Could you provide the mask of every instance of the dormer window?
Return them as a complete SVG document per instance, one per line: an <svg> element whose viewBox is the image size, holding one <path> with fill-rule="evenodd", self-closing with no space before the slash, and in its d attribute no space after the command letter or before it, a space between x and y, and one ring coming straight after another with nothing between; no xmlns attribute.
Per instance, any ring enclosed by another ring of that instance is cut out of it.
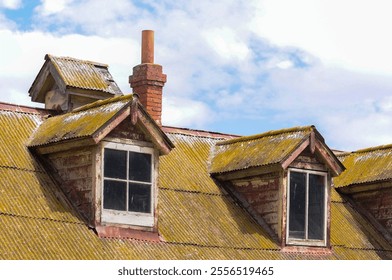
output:
<svg viewBox="0 0 392 280"><path fill-rule="evenodd" d="M288 215L287 236L287 244L293 245L326 246L327 212L327 173L298 169L289 169L288 182L288 196L287 211Z"/></svg>
<svg viewBox="0 0 392 280"><path fill-rule="evenodd" d="M121 224L151 227L154 225L154 175L154 148L126 144L114 143L105 143L103 150L103 165L102 208L102 222L117 224Z"/></svg>

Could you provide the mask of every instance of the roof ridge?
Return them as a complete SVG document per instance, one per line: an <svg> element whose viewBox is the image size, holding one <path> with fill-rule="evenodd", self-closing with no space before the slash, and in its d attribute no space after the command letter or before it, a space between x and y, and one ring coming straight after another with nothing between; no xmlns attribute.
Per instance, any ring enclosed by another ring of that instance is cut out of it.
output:
<svg viewBox="0 0 392 280"><path fill-rule="evenodd" d="M55 56L50 54L46 54L45 57L45 61L48 57L50 60L55 59L59 59L71 61L77 62L81 62L92 65L97 66L104 67L108 68L110 66L107 64L98 62L87 60L75 58L67 56Z"/></svg>
<svg viewBox="0 0 392 280"><path fill-rule="evenodd" d="M2 102L0 100L0 111L14 112L27 114L36 115L42 115L46 113L46 112L49 114L54 111L53 110L42 108L25 105L21 105L12 103Z"/></svg>
<svg viewBox="0 0 392 280"><path fill-rule="evenodd" d="M310 130L309 131L316 129L314 125L310 125L308 126L300 126L289 128L277 130L273 130L258 134L247 136L240 137L222 141L219 142L215 145L221 146L219 145L224 145L242 142L254 140L265 137L288 133L293 132Z"/></svg>
<svg viewBox="0 0 392 280"><path fill-rule="evenodd" d="M239 135L227 133L198 129L172 126L164 125L163 124L162 128L165 132L166 133L182 135L189 136L201 137L215 139L220 140L218 139L224 140L229 137L233 138L240 137L242 136L240 135Z"/></svg>
<svg viewBox="0 0 392 280"><path fill-rule="evenodd" d="M125 95L117 96L110 98L99 100L92 103L90 103L75 109L69 112L70 113L76 113L99 107L104 105L120 101L130 99L131 102L133 98L133 94L123 94Z"/></svg>
<svg viewBox="0 0 392 280"><path fill-rule="evenodd" d="M371 147L361 149L354 151L348 152L344 152L337 155L337 157L341 157L350 155L354 154L361 153L371 152L379 150L392 149L392 144L385 144L387 145L382 145Z"/></svg>

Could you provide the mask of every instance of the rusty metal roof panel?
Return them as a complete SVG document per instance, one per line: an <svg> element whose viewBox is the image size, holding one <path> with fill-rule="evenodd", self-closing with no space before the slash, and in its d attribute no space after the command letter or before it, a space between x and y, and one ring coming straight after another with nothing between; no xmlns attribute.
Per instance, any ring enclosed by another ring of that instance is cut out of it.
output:
<svg viewBox="0 0 392 280"><path fill-rule="evenodd" d="M214 156L211 162L211 173L221 173L246 169L252 167L266 166L278 163L282 161L296 149L301 143L307 139L314 128L313 126L309 126L305 127L299 127L288 129L273 131L253 136L236 138L218 143L214 151Z"/></svg>
<svg viewBox="0 0 392 280"><path fill-rule="evenodd" d="M67 87L72 87L89 90L95 90L110 93L116 95L122 94L121 90L115 82L112 76L108 70L108 65L100 63L85 60L81 60L69 57L58 57L50 55L47 55L46 59L49 59L53 64Z"/></svg>
<svg viewBox="0 0 392 280"><path fill-rule="evenodd" d="M51 117L44 121L34 133L29 144L30 147L40 146L67 140L91 136L95 133L114 117L124 108L132 102L132 95L124 95L126 96L115 97L101 101L97 101L89 105L84 106L65 114Z"/></svg>
<svg viewBox="0 0 392 280"><path fill-rule="evenodd" d="M346 170L339 176L334 179L334 185L338 188L358 184L371 183L384 181L392 179L392 145L387 145L385 146L381 146L344 154L338 156L346 168Z"/></svg>

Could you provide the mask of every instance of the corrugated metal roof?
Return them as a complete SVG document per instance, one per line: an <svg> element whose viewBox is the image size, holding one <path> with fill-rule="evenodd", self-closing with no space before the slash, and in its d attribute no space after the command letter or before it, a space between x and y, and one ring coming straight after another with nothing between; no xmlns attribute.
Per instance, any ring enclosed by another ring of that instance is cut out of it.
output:
<svg viewBox="0 0 392 280"><path fill-rule="evenodd" d="M339 155L337 155L347 169L339 176L334 179L334 185L338 188L355 184L371 183L383 181L392 179L392 145L388 145L384 146L381 146Z"/></svg>
<svg viewBox="0 0 392 280"><path fill-rule="evenodd" d="M45 57L51 61L66 85L66 86L84 89L101 91L117 95L122 93L120 89L113 79L113 78L108 69L108 65L90 61L77 59L69 57L59 57L48 55Z"/></svg>
<svg viewBox="0 0 392 280"><path fill-rule="evenodd" d="M248 137L241 137L221 142L217 144L214 152L214 156L211 163L211 173L222 173L232 171L241 170L252 167L264 166L279 163L294 151L301 143L307 139L314 128L313 126L308 126L304 127L299 127L288 129L273 131L266 133Z"/></svg>
<svg viewBox="0 0 392 280"><path fill-rule="evenodd" d="M175 189L180 188L180 190L192 192L199 192L215 194L222 194L222 190L216 186L216 184L210 176L208 172L208 168L210 153L211 149L219 139L206 137L201 137L192 135L174 134L170 133L168 136L176 148L171 151L169 155L160 158L160 174L159 178L161 187L162 185L169 189ZM181 166L181 176L178 176L178 167Z"/></svg>
<svg viewBox="0 0 392 280"><path fill-rule="evenodd" d="M27 140L33 131L41 122L40 115L0 110L1 142L6 144L0 146L8 154L0 159L0 259L347 259L392 259L392 249L372 227L342 199L336 190L332 190L332 254L282 253L277 244L267 235L262 227L253 221L249 215L215 184L209 176L207 165L210 150L217 140L212 138L173 133L169 136L176 146L172 153L163 157L160 165L159 214L159 232L166 241L158 243L134 240L101 239L80 219L75 211L62 201L63 197L49 176L43 171L25 146ZM7 134L14 139L7 140Z"/></svg>
<svg viewBox="0 0 392 280"><path fill-rule="evenodd" d="M42 123L41 116L38 114L19 112L18 113L7 110L0 110L0 166L14 167L16 168L30 170L40 170L31 156L26 145L30 136L37 126Z"/></svg>
<svg viewBox="0 0 392 280"><path fill-rule="evenodd" d="M34 147L76 138L91 136L109 121L125 107L132 102L132 94L123 96L112 98L101 101L97 101L91 104L79 108L69 113L52 117L44 121L38 128L33 135L29 144L30 147Z"/></svg>

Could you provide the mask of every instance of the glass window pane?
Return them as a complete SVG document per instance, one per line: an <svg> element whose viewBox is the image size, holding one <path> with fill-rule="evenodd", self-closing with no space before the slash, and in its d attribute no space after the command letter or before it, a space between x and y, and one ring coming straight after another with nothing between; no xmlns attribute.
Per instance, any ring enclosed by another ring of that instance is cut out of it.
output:
<svg viewBox="0 0 392 280"><path fill-rule="evenodd" d="M294 172L290 172L290 192L289 227L289 237L292 238L305 239L305 219L306 209L305 211L306 203L306 173Z"/></svg>
<svg viewBox="0 0 392 280"><path fill-rule="evenodd" d="M149 154L142 153L130 152L129 157L129 180L139 181L144 182L151 182L151 155Z"/></svg>
<svg viewBox="0 0 392 280"><path fill-rule="evenodd" d="M309 174L309 193L308 225L308 239L323 240L324 236L325 202L325 177L320 175Z"/></svg>
<svg viewBox="0 0 392 280"><path fill-rule="evenodd" d="M103 201L103 205L104 209L109 209L126 211L126 183L124 182L113 181L109 180L105 180L104 183Z"/></svg>
<svg viewBox="0 0 392 280"><path fill-rule="evenodd" d="M129 183L129 209L127 210L134 212L151 213L151 185L149 184L145 184Z"/></svg>
<svg viewBox="0 0 392 280"><path fill-rule="evenodd" d="M127 168L126 164L127 158L127 152L125 151L109 149L105 149L104 154L104 176L108 178L126 179L126 172Z"/></svg>

